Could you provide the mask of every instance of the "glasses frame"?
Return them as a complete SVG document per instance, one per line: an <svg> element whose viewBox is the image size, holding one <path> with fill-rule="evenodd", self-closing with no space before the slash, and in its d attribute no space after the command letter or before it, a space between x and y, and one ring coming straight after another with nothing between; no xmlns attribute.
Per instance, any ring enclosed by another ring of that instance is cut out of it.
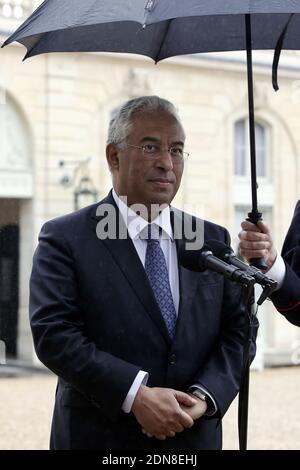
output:
<svg viewBox="0 0 300 470"><path fill-rule="evenodd" d="M176 161L181 162L186 160L189 156L190 155L189 152L183 151L183 153L182 157L175 156L171 154L171 149L173 148L172 146L165 149L159 148L159 154L163 153L162 152L162 151L167 150L172 159L172 161ZM151 156L155 155L154 154L145 150L146 145L142 146L139 146L127 143L127 147L130 147L142 150L143 155ZM158 156L156 154L154 158Z"/></svg>

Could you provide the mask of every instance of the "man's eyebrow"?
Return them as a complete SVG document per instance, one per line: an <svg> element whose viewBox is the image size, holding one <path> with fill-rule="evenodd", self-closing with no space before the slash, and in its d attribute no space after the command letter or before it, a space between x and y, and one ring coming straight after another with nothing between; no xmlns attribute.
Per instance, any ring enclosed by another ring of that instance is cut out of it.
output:
<svg viewBox="0 0 300 470"><path fill-rule="evenodd" d="M140 143L147 142L151 142L160 143L161 141L160 139L152 136L146 136L141 139ZM177 145L181 145L183 148L184 144L184 141L179 140L179 141L172 142L172 146Z"/></svg>
<svg viewBox="0 0 300 470"><path fill-rule="evenodd" d="M141 139L140 143L147 142L145 141L150 142L148 141L153 142L160 143L161 141L160 139L152 136L146 136Z"/></svg>
<svg viewBox="0 0 300 470"><path fill-rule="evenodd" d="M171 144L174 145L181 145L183 148L184 144L184 141L179 140L181 141L176 141Z"/></svg>

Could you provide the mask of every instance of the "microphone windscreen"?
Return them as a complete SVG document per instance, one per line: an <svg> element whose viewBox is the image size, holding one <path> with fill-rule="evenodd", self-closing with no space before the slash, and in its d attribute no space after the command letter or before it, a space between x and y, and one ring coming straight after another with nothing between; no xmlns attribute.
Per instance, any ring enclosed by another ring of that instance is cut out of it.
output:
<svg viewBox="0 0 300 470"><path fill-rule="evenodd" d="M230 247L224 243L218 240L214 239L209 239L206 243L210 250L212 251L213 255L222 260L226 260L226 255L230 255L234 254L234 253Z"/></svg>
<svg viewBox="0 0 300 470"><path fill-rule="evenodd" d="M180 249L178 254L178 258L181 265L185 268L194 271L198 272L202 272L206 270L206 267L204 262L204 258L202 257L203 253L206 253L210 251L208 246L204 245L201 250L189 250L185 248L184 244Z"/></svg>

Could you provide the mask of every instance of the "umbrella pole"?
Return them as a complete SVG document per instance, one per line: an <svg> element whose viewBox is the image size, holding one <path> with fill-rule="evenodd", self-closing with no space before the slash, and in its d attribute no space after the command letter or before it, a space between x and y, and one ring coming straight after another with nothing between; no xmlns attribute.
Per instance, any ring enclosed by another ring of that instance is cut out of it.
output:
<svg viewBox="0 0 300 470"><path fill-rule="evenodd" d="M252 204L252 211L248 215L248 220L255 224L262 219L262 213L258 211L257 194L257 186L256 155L255 132L254 96L253 78L252 55L252 44L251 21L251 14L245 14L246 38L247 64L248 92L249 118L250 148L251 178ZM267 266L263 258L256 258L251 260L250 259L250 264L262 270L266 270Z"/></svg>

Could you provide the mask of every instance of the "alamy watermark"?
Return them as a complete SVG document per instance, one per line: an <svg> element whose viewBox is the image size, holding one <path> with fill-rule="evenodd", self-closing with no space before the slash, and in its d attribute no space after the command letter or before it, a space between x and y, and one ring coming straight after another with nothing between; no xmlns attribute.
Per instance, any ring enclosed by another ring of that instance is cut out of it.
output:
<svg viewBox="0 0 300 470"><path fill-rule="evenodd" d="M121 201L125 204L123 207L127 206L126 213L127 224L124 220L122 213L117 209L115 205L109 203L105 204L100 204L97 209L96 215L101 218L96 227L97 237L102 240L109 239L113 240L120 239L128 239L128 232L132 226L138 235L141 227L135 222L138 215L142 216L146 220L155 220L156 216L160 217L163 211L168 206L165 204L152 204L150 210L143 204L134 204L128 207L126 196L120 196ZM198 206L189 205L185 205L184 212L172 208L174 214L173 221L173 236L175 240L185 240L187 250L198 250L202 248L204 243L204 229L203 208ZM168 238L168 234L161 232L161 238ZM195 217L192 216L187 212L191 210ZM147 238L145 235L143 238Z"/></svg>

